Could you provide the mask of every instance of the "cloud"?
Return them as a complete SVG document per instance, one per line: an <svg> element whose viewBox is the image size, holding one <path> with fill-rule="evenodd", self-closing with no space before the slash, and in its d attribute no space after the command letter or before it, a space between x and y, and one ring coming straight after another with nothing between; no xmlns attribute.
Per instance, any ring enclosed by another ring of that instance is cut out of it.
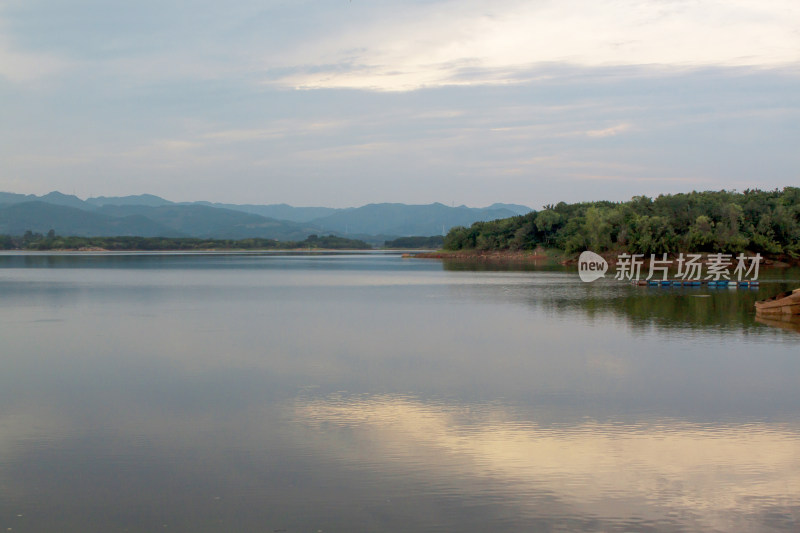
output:
<svg viewBox="0 0 800 533"><path fill-rule="evenodd" d="M0 74L15 81L26 80L72 66L129 80L228 80L234 78L293 89L351 88L384 91L407 91L427 87L519 84L559 75L550 66L606 67L616 65L657 65L674 67L735 66L781 67L800 63L800 4L793 0L609 0L601 2L590 0L502 0L489 4L476 0L444 0L396 4L360 2L280 5L246 0L232 7L203 2L190 11L183 6L147 1L112 8L99 1L82 6L86 13L44 0L10 3L0 18Z"/></svg>
<svg viewBox="0 0 800 533"><path fill-rule="evenodd" d="M22 192L47 192L74 180L96 193L148 192L181 198L185 174L197 178L196 198L254 202L253 194L289 202L347 206L384 200L426 203L456 195L457 202L484 205L502 197L530 204L600 198L625 199L638 192L675 192L696 186L780 187L796 177L797 82L800 77L800 5L794 0L603 0L496 0L411 0L407 2L266 2L243 0L231 8L212 2L166 3L149 0L114 7L100 0L83 0L76 6L51 0L8 0L0 9L0 98L5 104L0 131L1 186ZM644 178L650 190L639 191Z"/></svg>
<svg viewBox="0 0 800 533"><path fill-rule="evenodd" d="M265 85L297 89L350 88L384 91L408 91L427 87L519 84L559 75L550 66L604 67L626 65L655 65L683 68L715 66L783 67L800 63L800 5L793 0L609 0L601 2L590 0L499 0L491 4L476 0L443 0L397 4L356 2L284 5L251 1L223 8L214 3L201 3L190 11L180 6L148 1L112 8L99 1L85 5L86 16L75 16L80 11L44 1L12 2L0 21L0 73L13 80L24 80L76 64L90 72L102 72L133 83L137 80L259 80Z"/></svg>
<svg viewBox="0 0 800 533"><path fill-rule="evenodd" d="M70 62L52 55L17 51L9 43L2 34L2 26L0 22L0 77L16 83L30 83L51 75L57 74L64 71L70 66Z"/></svg>
<svg viewBox="0 0 800 533"><path fill-rule="evenodd" d="M800 6L792 0L672 1L617 0L606 2L567 0L556 2L507 1L493 4L488 10L485 3L459 1L437 2L389 12L365 25L344 25L288 52L281 66L296 70L267 82L301 89L344 88L398 91L449 85L504 84L528 81L532 66L553 63L598 67L617 65L664 65L676 67L741 66L775 67L796 64L800 61Z"/></svg>
<svg viewBox="0 0 800 533"><path fill-rule="evenodd" d="M586 135L590 137L597 137L599 138L615 136L620 134L631 129L631 124L619 124L614 126L598 130L591 130L586 132Z"/></svg>
<svg viewBox="0 0 800 533"><path fill-rule="evenodd" d="M277 130L265 129L237 129L233 130L223 130L206 133L203 137L212 141L236 143L241 142L259 141L269 139L275 139L283 137L283 133Z"/></svg>

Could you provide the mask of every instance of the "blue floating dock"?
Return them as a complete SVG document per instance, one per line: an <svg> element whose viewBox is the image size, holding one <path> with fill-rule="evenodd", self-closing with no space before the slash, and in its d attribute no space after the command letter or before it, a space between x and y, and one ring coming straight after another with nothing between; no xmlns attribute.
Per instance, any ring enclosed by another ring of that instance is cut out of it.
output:
<svg viewBox="0 0 800 533"><path fill-rule="evenodd" d="M695 287L706 286L710 288L722 288L727 287L736 288L741 287L758 288L760 282L756 280L744 280L740 281L734 280L681 280L677 279L665 280L654 280L632 280L631 283L635 285L670 287L688 286Z"/></svg>

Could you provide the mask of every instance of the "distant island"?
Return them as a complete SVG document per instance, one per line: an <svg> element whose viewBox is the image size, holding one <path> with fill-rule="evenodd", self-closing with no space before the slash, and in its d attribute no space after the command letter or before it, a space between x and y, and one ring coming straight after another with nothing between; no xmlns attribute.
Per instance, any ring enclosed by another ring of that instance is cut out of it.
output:
<svg viewBox="0 0 800 533"><path fill-rule="evenodd" d="M584 250L611 253L623 252L649 254L688 252L728 253L751 252L795 263L800 257L800 187L786 187L775 191L747 190L741 193L729 191L711 191L659 196L655 199L640 195L629 201L619 203L604 201L549 205L542 210L498 220L477 222L468 227L456 227L450 230L444 239L443 249L454 255L517 254L538 250L553 250L567 255L576 254Z"/></svg>

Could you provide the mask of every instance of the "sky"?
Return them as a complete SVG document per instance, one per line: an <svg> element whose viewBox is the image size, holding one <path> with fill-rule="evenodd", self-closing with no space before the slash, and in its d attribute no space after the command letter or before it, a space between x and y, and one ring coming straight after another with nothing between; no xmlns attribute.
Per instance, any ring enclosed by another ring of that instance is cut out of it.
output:
<svg viewBox="0 0 800 533"><path fill-rule="evenodd" d="M797 0L316 0L239 0L229 3L206 0L0 0L0 191L41 194L55 190L84 197L151 193L173 200L345 207L381 202L483 206L498 202L525 204L536 209L558 201L618 200L695 190L800 187L800 4Z"/></svg>

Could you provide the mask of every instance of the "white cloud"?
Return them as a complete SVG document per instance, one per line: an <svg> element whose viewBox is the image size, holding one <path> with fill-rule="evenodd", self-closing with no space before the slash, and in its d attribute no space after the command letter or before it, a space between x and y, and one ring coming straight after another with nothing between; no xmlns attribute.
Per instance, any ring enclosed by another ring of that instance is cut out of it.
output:
<svg viewBox="0 0 800 533"><path fill-rule="evenodd" d="M652 192L671 192L700 187L780 187L796 178L797 83L800 73L800 4L795 0L540 0L367 2L265 3L245 0L231 9L207 1L192 8L146 0L120 10L95 2L73 8L51 0L13 0L0 7L0 89L19 84L7 92L0 135L0 179L7 190L43 193L76 181L106 195L151 192L182 198L186 175L195 178L195 197L253 202L251 191L286 202L357 205L383 199L427 204L460 191L459 202L484 205L500 195L530 204L597 198L627 199L645 183ZM370 88L376 92L293 90L292 88ZM389 92L450 85L474 86L410 93Z"/></svg>
<svg viewBox="0 0 800 533"><path fill-rule="evenodd" d="M243 142L256 141L268 139L275 139L283 137L283 133L279 131L267 129L235 129L231 130L221 130L208 133L202 136L210 140L221 142Z"/></svg>
<svg viewBox="0 0 800 533"><path fill-rule="evenodd" d="M620 134L631 129L632 125L625 123L624 124L620 124L606 128L597 130L591 130L586 132L586 135L590 137L595 137L599 138L615 136Z"/></svg>
<svg viewBox="0 0 800 533"><path fill-rule="evenodd" d="M287 52L282 58L269 57L270 65L301 69L271 82L303 89L330 88L351 88L399 91L436 86L514 83L529 80L532 67L555 62L584 66L637 65L653 64L682 67L747 65L773 67L800 62L800 4L793 0L686 0L664 1L618 0L600 2L591 0L513 1L490 4L460 0L435 3L386 14L365 26L347 25Z"/></svg>
<svg viewBox="0 0 800 533"><path fill-rule="evenodd" d="M33 82L47 76L59 73L66 69L71 64L67 61L50 55L16 51L0 33L0 78L5 78L13 82L20 83ZM0 32L3 27L0 23Z"/></svg>

